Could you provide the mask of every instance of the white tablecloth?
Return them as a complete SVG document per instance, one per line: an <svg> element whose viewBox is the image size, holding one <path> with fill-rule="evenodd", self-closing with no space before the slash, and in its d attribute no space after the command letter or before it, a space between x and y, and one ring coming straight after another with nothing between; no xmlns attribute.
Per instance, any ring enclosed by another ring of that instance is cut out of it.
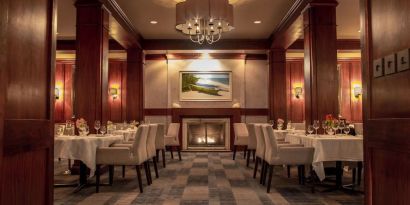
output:
<svg viewBox="0 0 410 205"><path fill-rule="evenodd" d="M57 158L72 159L81 160L90 170L90 178L94 175L96 164L96 151L98 147L108 147L113 144L119 142L123 140L123 136L117 135L108 135L102 136L90 135L85 137L75 136L61 136L55 137L54 146L54 157Z"/></svg>
<svg viewBox="0 0 410 205"><path fill-rule="evenodd" d="M126 130L117 130L113 131L113 134L120 135L122 135L124 139L124 141L134 140L135 138L135 137L137 130L135 129L128 129Z"/></svg>
<svg viewBox="0 0 410 205"><path fill-rule="evenodd" d="M312 166L321 181L325 178L323 162L330 161L363 161L363 138L360 136L340 136L318 135L320 136L312 135L308 136L299 134L286 134L285 141L295 144L302 144L306 147L315 147Z"/></svg>

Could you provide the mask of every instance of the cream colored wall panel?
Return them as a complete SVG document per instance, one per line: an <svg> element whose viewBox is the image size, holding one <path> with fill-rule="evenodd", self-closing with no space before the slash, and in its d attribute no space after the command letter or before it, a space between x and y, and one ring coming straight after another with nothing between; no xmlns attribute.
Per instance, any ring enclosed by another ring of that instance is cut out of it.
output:
<svg viewBox="0 0 410 205"><path fill-rule="evenodd" d="M144 72L144 88L145 104L145 108L167 108L168 102L168 94L167 89L168 85L167 84L168 78L167 65L165 60L155 60L153 61L145 61Z"/></svg>
<svg viewBox="0 0 410 205"><path fill-rule="evenodd" d="M268 73L269 71L268 66L268 62L265 60L251 60L246 62L245 67L245 82L244 82L246 89L245 108L268 108Z"/></svg>

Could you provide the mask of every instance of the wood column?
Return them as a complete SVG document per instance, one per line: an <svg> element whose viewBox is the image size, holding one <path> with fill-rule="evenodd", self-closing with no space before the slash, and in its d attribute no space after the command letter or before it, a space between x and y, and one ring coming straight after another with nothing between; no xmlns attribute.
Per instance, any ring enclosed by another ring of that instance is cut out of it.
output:
<svg viewBox="0 0 410 205"><path fill-rule="evenodd" d="M75 85L75 99L74 114L76 118L84 118L87 122L92 126L95 120L99 120L103 123L107 122L108 112L108 51L109 29L109 13L100 1L96 0L77 0L75 4L77 9L76 52ZM90 132L95 132L95 129L90 129Z"/></svg>
<svg viewBox="0 0 410 205"><path fill-rule="evenodd" d="M339 83L337 65L337 52L336 21L336 11L337 1L331 0L327 1L313 0L303 12L304 30L304 41L305 55L304 59L305 63L304 69L305 81L305 110L306 126L312 124L314 120L323 120L326 114L331 114L336 118L339 113L338 93L339 87Z"/></svg>
<svg viewBox="0 0 410 205"><path fill-rule="evenodd" d="M140 121L144 119L144 98L143 75L143 51L138 48L131 48L127 50L127 76L126 85L127 83L126 90L126 101L127 101L126 105L127 121L134 120Z"/></svg>
<svg viewBox="0 0 410 205"><path fill-rule="evenodd" d="M287 98L286 91L286 50L282 48L278 48L276 49L271 49L269 55L270 62L269 65L269 118L276 121L279 117L284 120L287 121L287 106L286 96Z"/></svg>
<svg viewBox="0 0 410 205"><path fill-rule="evenodd" d="M21 0L0 0L0 7L0 124L0 204L53 204L53 162L54 124L53 120L54 100L54 86L56 15L56 5L54 0L31 1Z"/></svg>

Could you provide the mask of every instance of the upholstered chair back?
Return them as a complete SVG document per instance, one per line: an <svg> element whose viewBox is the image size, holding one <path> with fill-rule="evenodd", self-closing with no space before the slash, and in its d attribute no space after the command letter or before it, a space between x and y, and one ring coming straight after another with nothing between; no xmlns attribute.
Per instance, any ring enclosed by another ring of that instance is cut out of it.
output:
<svg viewBox="0 0 410 205"><path fill-rule="evenodd" d="M277 158L278 154L278 150L277 143L275 138L274 133L272 126L268 125L262 125L262 130L265 141L265 159L267 162L271 161L276 158Z"/></svg>
<svg viewBox="0 0 410 205"><path fill-rule="evenodd" d="M165 149L164 134L165 136L165 128L164 124L157 124L157 130L156 134L155 147L157 150L161 149Z"/></svg>
<svg viewBox="0 0 410 205"><path fill-rule="evenodd" d="M134 158L136 158L139 164L147 160L147 138L149 131L149 126L147 125L140 125L137 130L136 138L134 141L133 147L133 152Z"/></svg>
<svg viewBox="0 0 410 205"><path fill-rule="evenodd" d="M169 128L168 126L167 137L176 137L177 141L178 140L180 125L179 123L170 123Z"/></svg>
<svg viewBox="0 0 410 205"><path fill-rule="evenodd" d="M234 123L234 128L235 136L238 137L248 137L249 135L247 128L245 123Z"/></svg>
<svg viewBox="0 0 410 205"><path fill-rule="evenodd" d="M354 123L354 128L357 135L363 135L363 123Z"/></svg>
<svg viewBox="0 0 410 205"><path fill-rule="evenodd" d="M292 127L296 128L294 129L297 130L305 130L306 128L305 127L305 123L304 122L302 123L292 123Z"/></svg>
<svg viewBox="0 0 410 205"><path fill-rule="evenodd" d="M156 124L150 124L149 127L149 132L147 140L147 156L149 159L155 156L156 154L155 144L156 140L157 131L158 125Z"/></svg>
<svg viewBox="0 0 410 205"><path fill-rule="evenodd" d="M255 124L255 133L257 146L256 147L256 156L257 156L262 159L264 159L265 151L265 141L262 130L262 124Z"/></svg>
<svg viewBox="0 0 410 205"><path fill-rule="evenodd" d="M256 148L257 143L256 141L255 124L246 124L247 130L249 135L248 138L248 146L247 148L251 150L255 150Z"/></svg>

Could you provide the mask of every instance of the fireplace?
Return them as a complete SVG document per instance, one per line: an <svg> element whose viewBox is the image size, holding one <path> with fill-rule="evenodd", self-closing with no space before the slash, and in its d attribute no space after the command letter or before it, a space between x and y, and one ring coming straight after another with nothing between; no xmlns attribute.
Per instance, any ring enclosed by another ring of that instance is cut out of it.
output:
<svg viewBox="0 0 410 205"><path fill-rule="evenodd" d="M230 150L230 118L184 118L182 124L183 138L182 140L183 150Z"/></svg>

